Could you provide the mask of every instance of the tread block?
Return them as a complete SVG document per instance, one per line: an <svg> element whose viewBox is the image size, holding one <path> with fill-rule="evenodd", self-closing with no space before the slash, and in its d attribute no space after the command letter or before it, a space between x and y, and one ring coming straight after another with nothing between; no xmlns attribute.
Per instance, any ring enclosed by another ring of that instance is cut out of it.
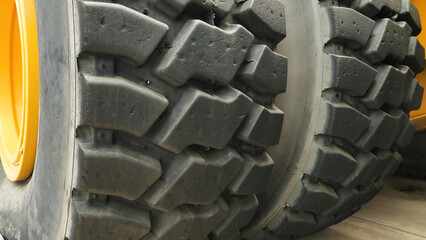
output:
<svg viewBox="0 0 426 240"><path fill-rule="evenodd" d="M209 205L223 192L232 180L240 171L243 166L243 161L237 153L230 149L223 150L206 152L207 153L199 153L191 151L186 151L174 158L172 162L168 164L164 170L163 177L154 184L142 197L152 207L163 211L167 211L181 204L186 204Z"/></svg>
<svg viewBox="0 0 426 240"><path fill-rule="evenodd" d="M364 56L370 61L374 64L382 61L388 58L398 61L403 61L409 45L411 33L411 29L406 22L394 22L389 19L382 19L377 21L372 34L367 44L364 49Z"/></svg>
<svg viewBox="0 0 426 240"><path fill-rule="evenodd" d="M243 66L237 74L238 78L251 87L256 91L260 93L271 94L275 95L286 91L287 79L287 67L288 63L287 58L274 52L265 45L256 45L251 47L245 59L246 64Z"/></svg>
<svg viewBox="0 0 426 240"><path fill-rule="evenodd" d="M334 71L331 79L324 83L324 88L328 89L330 88L338 91L342 91L352 96L363 96L367 91L373 82L378 72L373 68L359 60L357 58L344 56L330 55L332 63L334 66Z"/></svg>
<svg viewBox="0 0 426 240"><path fill-rule="evenodd" d="M378 73L376 78L365 97L361 98L361 102L369 108L373 109L377 109L381 108L385 104L394 107L398 107L402 104L404 97L407 92L409 88L410 80L414 77L414 73L407 67L403 66L399 69L395 68L391 66L387 65L388 66L382 66L378 68Z"/></svg>
<svg viewBox="0 0 426 240"><path fill-rule="evenodd" d="M167 25L136 11L130 9L118 4L91 2L84 2L78 1L79 16L80 48L80 52L88 52L108 55L119 56L121 59L137 65L142 65L148 58L162 39L168 30Z"/></svg>
<svg viewBox="0 0 426 240"><path fill-rule="evenodd" d="M172 43L172 47L166 53L155 72L161 78L176 87L181 86L187 82L190 78L195 78L198 80L225 85L231 81L242 63L247 52L254 39L253 35L240 25L230 25L225 31L219 28L199 20L191 20L183 27L181 31Z"/></svg>
<svg viewBox="0 0 426 240"><path fill-rule="evenodd" d="M392 158L392 154L388 151L383 150L379 150L376 156L370 153L360 153L356 158L359 164L357 169L351 179L345 183L344 184L345 188L346 187L367 186L374 182L380 177L384 177L383 174L383 170L391 166L393 162Z"/></svg>
<svg viewBox="0 0 426 240"><path fill-rule="evenodd" d="M344 103L338 102L331 102L323 100L321 103L320 110L321 115L319 121L316 132L317 134L321 134L338 137L345 139L349 141L354 141L369 127L370 121L367 116L366 116L357 110Z"/></svg>
<svg viewBox="0 0 426 240"><path fill-rule="evenodd" d="M212 5L212 9L217 17L220 19L221 19L227 16L232 9L235 3L235 1L229 0L221 1L216 0L212 0L211 7ZM196 1L198 0L193 0Z"/></svg>
<svg viewBox="0 0 426 240"><path fill-rule="evenodd" d="M408 146L408 145L413 137L416 127L416 125L407 118L404 118L403 128L399 134L398 138L396 140L395 144L400 147L402 148Z"/></svg>
<svg viewBox="0 0 426 240"><path fill-rule="evenodd" d="M132 208L126 205L118 203L110 202L106 205L87 203L83 201L73 201L73 211L72 220L75 225L75 227L71 229L71 235L68 239L140 239L150 231L151 226L149 213L141 210L138 208Z"/></svg>
<svg viewBox="0 0 426 240"><path fill-rule="evenodd" d="M265 152L263 154L258 156L247 154L243 154L242 156L244 160L244 166L240 172L231 183L228 188L233 194L242 195L257 194L262 192L267 184L273 169L274 163L270 156Z"/></svg>
<svg viewBox="0 0 426 240"><path fill-rule="evenodd" d="M405 97L403 101L402 107L406 112L410 112L410 111L419 109L422 103L424 88L419 83L416 79L411 79L409 89L408 87L408 92L405 96Z"/></svg>
<svg viewBox="0 0 426 240"><path fill-rule="evenodd" d="M230 11L234 5L234 1L226 0L227 1L208 0L210 1L190 0L154 0L153 2L155 7L161 11L165 12L165 13L174 18L178 17L188 6L195 7L197 10L206 11L212 10L220 19L226 16Z"/></svg>
<svg viewBox="0 0 426 240"><path fill-rule="evenodd" d="M398 152L394 152L393 154L389 156L387 160L389 164L388 165L382 176L385 178L393 176L399 167L402 161L402 157Z"/></svg>
<svg viewBox="0 0 426 240"><path fill-rule="evenodd" d="M258 146L266 147L267 146L272 146L278 144L280 137L283 123L284 119L284 113L280 110L274 106L269 108L266 108L258 104L253 104L253 105L250 111L235 135L236 138L248 143Z"/></svg>
<svg viewBox="0 0 426 240"><path fill-rule="evenodd" d="M379 14L379 12L382 17L390 17L401 11L401 0L356 0L352 3L351 7L355 8L358 11L371 18L372 18Z"/></svg>
<svg viewBox="0 0 426 240"><path fill-rule="evenodd" d="M367 131L356 141L356 145L361 148L367 151L371 151L375 147L382 149L389 149L396 139L403 126L402 125L404 118L408 118L400 109L394 109L387 113L380 110L372 111L370 114L371 124Z"/></svg>
<svg viewBox="0 0 426 240"><path fill-rule="evenodd" d="M412 35L415 36L419 35L422 30L421 21L420 15L418 10L414 5L411 0L402 0L401 6L401 10L398 15L397 21L404 21L408 23L412 29Z"/></svg>
<svg viewBox="0 0 426 240"><path fill-rule="evenodd" d="M298 235L301 233L306 232L307 229L311 229L316 227L316 221L314 215L311 213L292 211L291 209L285 208L278 213L270 222L267 226L268 229L272 231L277 235L284 235L288 236L293 235Z"/></svg>
<svg viewBox="0 0 426 240"><path fill-rule="evenodd" d="M135 200L139 197L161 176L162 172L161 166L159 161L124 148L119 146L111 147L102 147L90 148L80 145L83 157L80 168L83 181L82 180L83 187L92 193L99 194L117 196L130 200Z"/></svg>
<svg viewBox="0 0 426 240"><path fill-rule="evenodd" d="M420 44L419 40L415 37L411 37L407 53L404 62L405 65L409 66L414 73L417 74L421 73L424 70L425 66L425 51L424 47Z"/></svg>
<svg viewBox="0 0 426 240"><path fill-rule="evenodd" d="M239 91L229 87L223 88L217 92L209 94L191 87L189 87L176 105L166 117L154 137L152 141L156 144L170 151L177 153L181 152L187 146L194 144L220 149L224 148L237 130L250 110L252 100Z"/></svg>
<svg viewBox="0 0 426 240"><path fill-rule="evenodd" d="M357 166L356 160L348 153L342 149L334 145L327 146L319 144L314 147L313 155L310 159L313 159L313 161L308 162L306 168L309 175L321 179L325 179L330 180L334 182L339 183L343 182L350 174L354 172Z"/></svg>
<svg viewBox="0 0 426 240"><path fill-rule="evenodd" d="M164 96L145 87L122 78L116 77L99 77L87 75L80 75L83 87L81 99L80 120L79 125L114 130L121 130L140 137L144 135L168 106L169 102Z"/></svg>
<svg viewBox="0 0 426 240"><path fill-rule="evenodd" d="M230 210L229 215L217 228L213 230L212 235L214 236L213 239L234 239L240 235L240 238L236 238L237 240L241 238L240 234L239 230L248 224L254 215L257 209L259 204L257 199L255 195L251 195L246 197L233 197L228 201L228 205Z"/></svg>
<svg viewBox="0 0 426 240"><path fill-rule="evenodd" d="M301 181L298 182L287 201L287 205L292 208L296 210L306 212L310 212L316 214L320 214L326 209L330 208L336 204L339 200L339 197L333 188L321 182L317 181L315 182L310 180L310 178L304 175Z"/></svg>
<svg viewBox="0 0 426 240"><path fill-rule="evenodd" d="M280 1L276 0L247 0L238 7L235 12L235 17L257 35L261 37L265 37L273 40L277 42L281 41L286 35L285 7Z"/></svg>
<svg viewBox="0 0 426 240"><path fill-rule="evenodd" d="M209 206L181 206L169 212L160 214L153 219L151 236L141 239L144 240L171 240L180 239L197 240L206 238L208 234L224 220L229 215L229 209L225 202L222 198L220 198Z"/></svg>
<svg viewBox="0 0 426 240"><path fill-rule="evenodd" d="M334 42L341 42L347 44L348 47L354 49L358 49L362 47L366 44L369 39L375 25L375 22L371 19L354 10L350 8L340 7L328 7L327 10L329 16L331 20L331 33L330 40Z"/></svg>
<svg viewBox="0 0 426 240"><path fill-rule="evenodd" d="M364 203L376 195L382 188L380 181L375 183L369 183L364 186L353 188L339 188L338 193L341 199L337 204L330 209L323 213L324 216L331 216L340 215L347 212L352 216L353 209L360 206L363 202Z"/></svg>

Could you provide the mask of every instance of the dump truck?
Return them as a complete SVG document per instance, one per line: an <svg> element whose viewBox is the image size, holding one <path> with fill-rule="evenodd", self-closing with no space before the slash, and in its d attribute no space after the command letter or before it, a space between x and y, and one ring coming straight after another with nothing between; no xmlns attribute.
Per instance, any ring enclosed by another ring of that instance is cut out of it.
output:
<svg viewBox="0 0 426 240"><path fill-rule="evenodd" d="M426 14L426 4L421 0L82 0L3 0L1 9L0 100L0 232L9 240L116 239L150 240L295 239L319 231L350 216L380 191L383 179L393 174L403 160L397 149L408 145L416 129L424 129L426 125L425 108L411 115L414 121L410 121L410 112L420 108L423 97L425 51L421 43L421 14Z"/></svg>

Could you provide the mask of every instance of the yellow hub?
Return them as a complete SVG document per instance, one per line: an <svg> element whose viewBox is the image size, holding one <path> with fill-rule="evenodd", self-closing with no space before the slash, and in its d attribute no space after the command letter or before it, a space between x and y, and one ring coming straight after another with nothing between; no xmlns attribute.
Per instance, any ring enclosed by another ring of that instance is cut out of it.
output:
<svg viewBox="0 0 426 240"><path fill-rule="evenodd" d="M38 125L39 99L39 80L38 47L36 18L35 5L34 0L3 0L1 4L0 13L0 31L3 35L0 39L0 156L3 167L8 178L13 181L17 181L24 180L31 175L34 165L37 145Z"/></svg>
<svg viewBox="0 0 426 240"><path fill-rule="evenodd" d="M411 112L410 115L411 115L411 119L416 125L416 130L418 131L425 130L426 128L426 90L423 96L422 105L420 109L416 111ZM426 1L424 0L413 0L414 5L416 6L419 11L421 18L423 29L426 27ZM423 71L423 72L416 76L420 84L424 87L426 87L426 71ZM418 37L419 40L422 45L426 47L426 30L423 30L420 35Z"/></svg>

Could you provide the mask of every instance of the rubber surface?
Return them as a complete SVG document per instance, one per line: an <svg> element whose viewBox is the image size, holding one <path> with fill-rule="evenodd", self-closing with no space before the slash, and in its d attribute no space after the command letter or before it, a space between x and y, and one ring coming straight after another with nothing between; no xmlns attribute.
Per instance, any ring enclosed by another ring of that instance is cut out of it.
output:
<svg viewBox="0 0 426 240"><path fill-rule="evenodd" d="M67 239L241 239L240 229L249 223L259 204L255 194L260 193L267 184L274 163L266 151L267 147L278 144L285 113L274 106L275 96L286 91L287 59L273 51L277 43L283 39L286 31L284 6L278 0L237 2L227 1L156 0L152 1L121 1L107 2L75 1L77 54L78 58L76 155L73 188L67 234Z"/></svg>
<svg viewBox="0 0 426 240"><path fill-rule="evenodd" d="M257 193L261 192L267 183L274 164L265 149L278 143L284 117L284 113L273 105L275 96L286 91L287 58L274 52L277 43L286 36L284 5L275 0L265 1L228 2L179 0L133 1L44 1L36 1L40 56L40 112L39 141L35 171L26 183L12 184L1 173L0 230L10 239L165 239L241 238L239 230L249 223L258 207Z"/></svg>
<svg viewBox="0 0 426 240"><path fill-rule="evenodd" d="M0 231L10 239L283 239L297 238L322 229L349 216L381 189L381 178L392 174L401 160L396 148L407 145L415 129L406 114L420 105L423 89L414 78L415 68L421 66L422 49L414 39L419 27L415 9L394 1L315 1L274 0L220 1L172 0L133 1L38 1L39 23L42 38L41 61L41 108L40 141L34 176L22 185L11 184L0 175L0 192L11 193L0 199L0 215L13 220L6 224L0 217ZM276 45L294 29L299 33L289 37L293 45ZM294 6L309 6L300 10L303 14L295 17ZM289 53L295 60L287 62L283 52ZM287 88L287 75L291 76L287 94L281 95ZM55 29L60 35L45 34Z"/></svg>
<svg viewBox="0 0 426 240"><path fill-rule="evenodd" d="M297 238L315 232L340 221L351 215L381 190L381 179L390 175L395 171L402 159L396 148L407 146L413 134L415 126L409 120L408 115L409 111L419 108L423 89L413 77L424 68L424 50L415 37L420 31L418 11L408 2L403 0L405 8L401 9L401 1L349 1L345 1L312 1L313 10L320 20L318 26L322 31L322 35L312 37L314 42L316 38L322 41L322 72L319 76L321 95L318 106L318 115L307 122L307 127L316 129L305 141L313 141L307 153L299 157L292 155L286 173L294 175L295 180L293 185L277 184L275 188L271 188L259 202L274 205L276 191L288 192L286 196L282 195L285 207L279 208L277 214L271 213L272 218L262 231L254 233L258 224L267 219L268 215L260 213L257 221L243 230L252 236L248 239L288 239ZM275 208L266 206L265 211L271 211ZM314 19L309 14L305 19ZM316 34L312 31L305 36ZM277 157L275 152L272 157ZM288 53L293 51L284 50Z"/></svg>

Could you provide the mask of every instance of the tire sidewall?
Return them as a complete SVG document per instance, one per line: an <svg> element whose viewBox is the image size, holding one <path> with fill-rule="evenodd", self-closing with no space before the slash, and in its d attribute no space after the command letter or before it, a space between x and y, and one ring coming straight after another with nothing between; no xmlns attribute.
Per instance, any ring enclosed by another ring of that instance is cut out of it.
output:
<svg viewBox="0 0 426 240"><path fill-rule="evenodd" d="M38 35L40 82L40 102L38 143L36 161L32 177L27 181L19 183L10 183L0 173L0 185L2 189L0 204L0 214L5 221L0 221L0 231L9 239L62 239L65 235L69 201L72 190L71 188L74 145L75 100L75 59L73 47L73 33L72 1L42 0L35 0Z"/></svg>

